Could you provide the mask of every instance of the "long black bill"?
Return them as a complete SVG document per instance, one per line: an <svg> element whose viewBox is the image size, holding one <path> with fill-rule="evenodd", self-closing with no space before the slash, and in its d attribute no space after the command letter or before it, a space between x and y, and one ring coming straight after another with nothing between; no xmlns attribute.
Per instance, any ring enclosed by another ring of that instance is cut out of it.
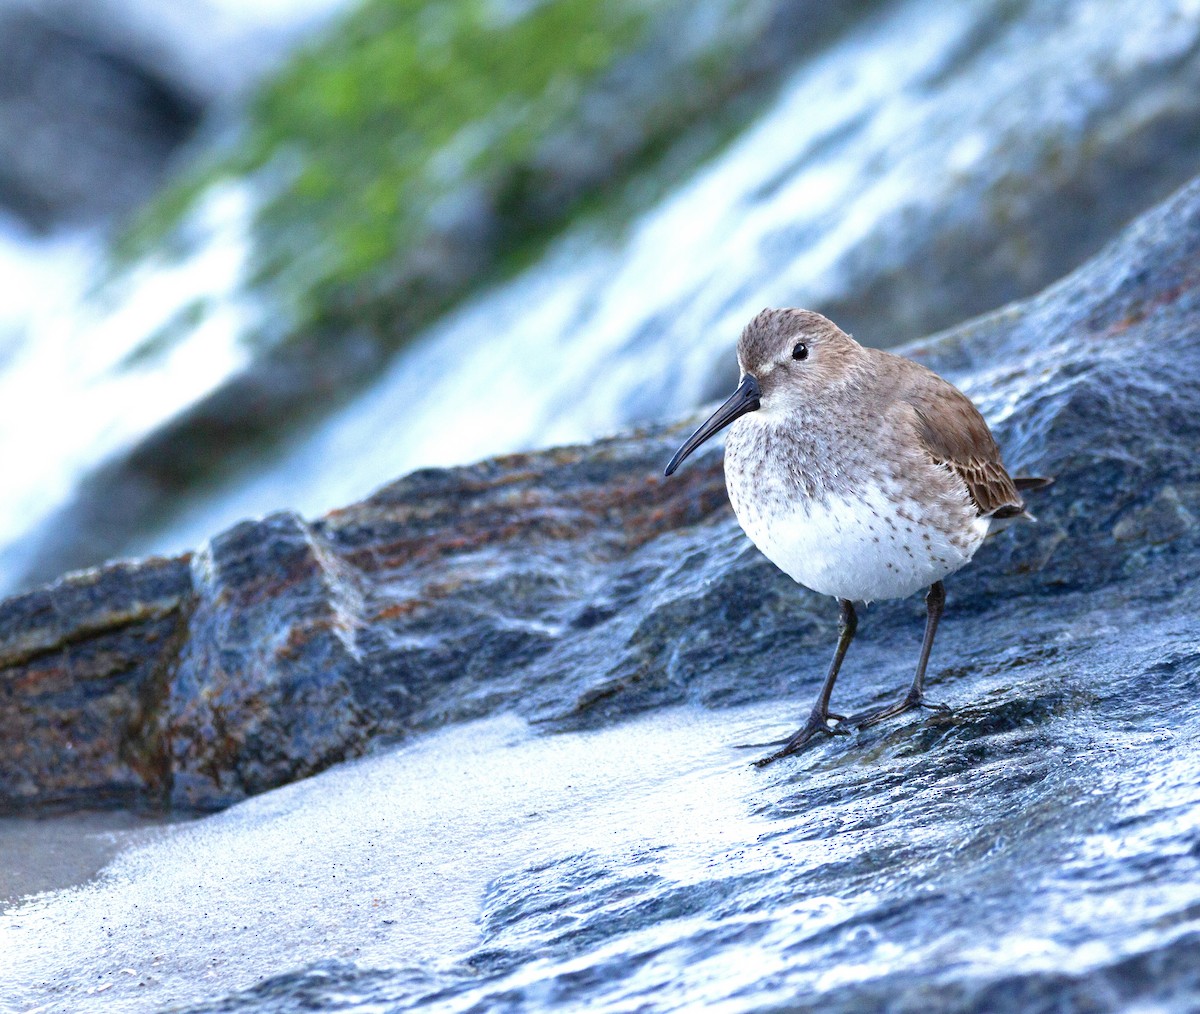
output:
<svg viewBox="0 0 1200 1014"><path fill-rule="evenodd" d="M665 476L671 476L683 461L704 442L742 415L760 408L761 389L756 378L747 373L742 379L734 394L705 422L692 434L676 452L665 469Z"/></svg>

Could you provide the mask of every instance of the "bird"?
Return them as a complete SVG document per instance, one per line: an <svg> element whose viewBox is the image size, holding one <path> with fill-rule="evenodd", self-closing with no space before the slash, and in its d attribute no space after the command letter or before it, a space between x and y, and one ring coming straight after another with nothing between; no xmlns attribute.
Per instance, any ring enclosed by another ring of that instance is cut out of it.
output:
<svg viewBox="0 0 1200 1014"><path fill-rule="evenodd" d="M799 308L767 308L745 325L736 347L741 380L733 394L679 447L664 471L668 477L701 445L728 426L724 464L727 493L741 528L768 559L797 583L839 602L839 634L835 652L806 723L777 750L755 762L760 767L803 750L825 736L843 735L921 707L950 710L925 698L926 670L946 599L943 579L967 565L987 537L1017 520L1033 521L1021 493L1051 484L1049 477L1010 477L988 424L970 399L945 379L913 360L861 344L822 314ZM848 717L829 710L835 683L858 624L855 603L904 598L924 589L927 613L923 640L911 686L902 698L884 707Z"/></svg>

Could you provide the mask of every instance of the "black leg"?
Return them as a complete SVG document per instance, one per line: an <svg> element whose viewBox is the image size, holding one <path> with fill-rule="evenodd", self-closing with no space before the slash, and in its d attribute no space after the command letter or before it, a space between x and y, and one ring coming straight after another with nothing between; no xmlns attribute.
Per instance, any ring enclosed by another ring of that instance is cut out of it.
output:
<svg viewBox="0 0 1200 1014"><path fill-rule="evenodd" d="M927 702L924 697L924 683L927 666L939 622L944 610L945 590L942 582L938 581L931 586L926 596L927 619L921 652L912 684L906 696L898 702L876 711L854 716L847 723L859 728L870 727L887 718L921 707L945 711L950 710L946 705Z"/></svg>
<svg viewBox="0 0 1200 1014"><path fill-rule="evenodd" d="M839 599L840 612L839 619L839 637L836 650L820 692L806 724L789 739L781 749L755 762L755 766L762 767L778 759L800 751L818 735L846 735L847 731L839 727L830 727L827 721L831 718L844 721L843 716L831 713L828 709L831 696L841 665L857 627L856 613L852 601Z"/></svg>

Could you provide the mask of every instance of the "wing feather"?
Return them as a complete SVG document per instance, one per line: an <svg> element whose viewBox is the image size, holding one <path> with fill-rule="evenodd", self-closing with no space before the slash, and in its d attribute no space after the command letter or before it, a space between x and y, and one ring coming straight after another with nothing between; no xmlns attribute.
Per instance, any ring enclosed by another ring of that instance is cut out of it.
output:
<svg viewBox="0 0 1200 1014"><path fill-rule="evenodd" d="M1001 519L1025 514L1024 501L1003 465L999 448L981 414L964 394L935 374L922 369L916 376L920 379L906 393L906 400L915 411L918 422L918 435L934 462L947 466L962 480L980 516Z"/></svg>

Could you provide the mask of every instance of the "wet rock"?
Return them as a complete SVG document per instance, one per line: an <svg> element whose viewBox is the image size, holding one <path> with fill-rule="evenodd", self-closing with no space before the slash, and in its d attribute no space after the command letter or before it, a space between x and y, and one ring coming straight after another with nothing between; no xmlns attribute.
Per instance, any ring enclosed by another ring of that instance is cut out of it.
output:
<svg viewBox="0 0 1200 1014"><path fill-rule="evenodd" d="M3 806L60 800L70 744L37 732L71 712L104 672L113 704L86 712L111 745L72 774L99 793L214 808L365 750L373 755L248 800L128 857L98 882L0 917L0 943L14 970L6 991L30 1007L104 986L112 1005L198 1003L194 1010L374 1009L399 1005L468 1011L549 1006L628 1009L1014 1010L1193 1004L1200 905L1197 846L1200 638L1194 624L1200 533L1192 493L1200 483L1200 180L1142 219L1084 268L1043 294L908 350L958 380L986 409L1013 469L1057 476L1033 504L1040 522L997 536L951 584L929 688L955 711L904 717L757 772L737 747L791 731L809 705L833 642L834 604L797 588L749 547L726 506L715 447L667 481L659 469L688 426L653 428L589 446L495 459L469 468L420 471L312 524L284 514L232 528L191 559L111 566L9 601L0 617ZM907 686L920 635L917 600L873 606L863 617L834 700L853 711L886 701ZM125 742L163 766L115 768Z"/></svg>
<svg viewBox="0 0 1200 1014"><path fill-rule="evenodd" d="M211 541L193 560L198 594L190 620L190 636L184 648L165 704L160 733L171 756L172 799L178 804L217 805L300 778L361 752L374 725L356 703L353 687L363 679L355 636L361 622L357 576L321 547L318 537L295 516L282 515L239 526Z"/></svg>
<svg viewBox="0 0 1200 1014"><path fill-rule="evenodd" d="M155 804L163 799L169 771L161 737L154 732L171 672L186 637L186 623L192 592L186 559L111 565L100 572L85 572L0 604L0 743L0 812L36 805L98 806L139 801Z"/></svg>
<svg viewBox="0 0 1200 1014"><path fill-rule="evenodd" d="M178 596L160 607L174 625L186 613L188 634L176 657L152 656L153 673L170 666L170 686L155 685L155 756L169 756L167 769L155 768L133 794L129 783L109 784L107 771L73 769L73 740L39 755L48 786L35 798L37 778L20 755L9 774L8 759L0 761L0 809L59 798L58 777L77 778L104 794L153 803L165 791L176 806L212 808L295 779L359 753L373 740L491 712L522 691L522 665L536 661L576 630L587 633L639 598L638 577L623 566L631 550L671 529L728 510L717 462L696 469L682 482L664 484L656 474L673 436L656 435L487 462L473 468L418 473L312 525L286 513L243 524L211 541L191 562L171 561ZM39 671L67 672L93 623L75 626L25 629L38 604L82 587L96 601L120 595L128 567L91 571L13 601L9 656L17 659L35 635ZM14 742L47 705L40 685L31 686L16 667L10 685ZM150 681L130 671L134 691ZM119 724L109 732L126 749Z"/></svg>

